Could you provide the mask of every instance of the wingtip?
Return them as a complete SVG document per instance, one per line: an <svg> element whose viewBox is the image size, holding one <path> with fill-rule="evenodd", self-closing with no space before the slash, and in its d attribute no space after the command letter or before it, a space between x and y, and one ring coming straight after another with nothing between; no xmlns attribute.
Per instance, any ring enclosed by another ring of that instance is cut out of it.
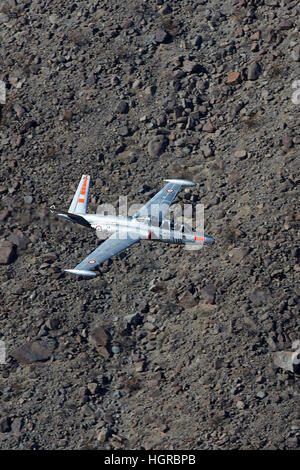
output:
<svg viewBox="0 0 300 470"><path fill-rule="evenodd" d="M163 180L167 182L176 183L185 186L195 186L195 183L193 181L182 179L165 179Z"/></svg>
<svg viewBox="0 0 300 470"><path fill-rule="evenodd" d="M65 272L66 272L80 276L89 277L96 277L97 275L98 274L93 271L84 270L76 269L66 269Z"/></svg>

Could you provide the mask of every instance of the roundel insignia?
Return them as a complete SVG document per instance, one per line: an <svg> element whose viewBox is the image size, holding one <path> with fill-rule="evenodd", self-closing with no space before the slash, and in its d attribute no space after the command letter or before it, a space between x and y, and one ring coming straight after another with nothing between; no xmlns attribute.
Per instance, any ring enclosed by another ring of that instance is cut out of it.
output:
<svg viewBox="0 0 300 470"><path fill-rule="evenodd" d="M167 189L166 192L171 193L175 192L174 191L174 189Z"/></svg>
<svg viewBox="0 0 300 470"><path fill-rule="evenodd" d="M96 262L96 260L94 259L92 259L87 262L90 264L95 264Z"/></svg>
<svg viewBox="0 0 300 470"><path fill-rule="evenodd" d="M99 225L97 225L96 228L97 231L101 232L102 231L102 227Z"/></svg>

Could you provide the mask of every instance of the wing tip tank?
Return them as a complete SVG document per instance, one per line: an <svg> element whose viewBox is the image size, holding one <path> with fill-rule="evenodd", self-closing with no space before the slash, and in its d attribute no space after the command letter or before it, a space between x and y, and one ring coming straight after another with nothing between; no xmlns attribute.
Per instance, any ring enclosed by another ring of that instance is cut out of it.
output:
<svg viewBox="0 0 300 470"><path fill-rule="evenodd" d="M86 277L96 277L97 275L98 274L93 271L77 269L66 269L65 272Z"/></svg>
<svg viewBox="0 0 300 470"><path fill-rule="evenodd" d="M179 184L185 186L195 186L195 183L193 181L182 179L165 179L163 180L167 182Z"/></svg>

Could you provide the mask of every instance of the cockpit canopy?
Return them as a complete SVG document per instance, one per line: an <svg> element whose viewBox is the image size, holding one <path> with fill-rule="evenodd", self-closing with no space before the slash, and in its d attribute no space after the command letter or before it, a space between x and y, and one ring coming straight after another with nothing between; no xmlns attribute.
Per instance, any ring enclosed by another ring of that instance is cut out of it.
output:
<svg viewBox="0 0 300 470"><path fill-rule="evenodd" d="M162 221L161 228L167 230L177 231L183 233L192 233L192 228L186 223L182 223L182 221L177 221L173 219L166 219Z"/></svg>

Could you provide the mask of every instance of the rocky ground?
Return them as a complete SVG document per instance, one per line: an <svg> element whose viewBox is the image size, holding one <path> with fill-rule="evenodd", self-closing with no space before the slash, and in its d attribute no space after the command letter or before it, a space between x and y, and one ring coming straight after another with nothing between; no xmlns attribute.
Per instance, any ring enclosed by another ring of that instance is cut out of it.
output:
<svg viewBox="0 0 300 470"><path fill-rule="evenodd" d="M299 445L299 372L295 358L299 335L297 282L299 250L296 246L299 217L297 209L300 91L300 54L299 3L295 0L168 1L156 0L93 0L82 2L50 0L7 0L0 3L0 78L6 85L6 102L0 105L1 199L0 226L0 338L6 346L6 362L0 366L0 448L4 449L296 449ZM128 202L143 203L163 186L163 178L182 177L194 180L197 186L181 191L177 201L205 204L205 232L216 237L216 245L194 252L176 246L143 242L102 265L100 277L85 281L65 273L97 246L95 234L82 227L65 223L49 213L51 203L67 210L82 174L91 174L89 212L95 211L99 203L117 203L119 195L128 195Z"/></svg>

